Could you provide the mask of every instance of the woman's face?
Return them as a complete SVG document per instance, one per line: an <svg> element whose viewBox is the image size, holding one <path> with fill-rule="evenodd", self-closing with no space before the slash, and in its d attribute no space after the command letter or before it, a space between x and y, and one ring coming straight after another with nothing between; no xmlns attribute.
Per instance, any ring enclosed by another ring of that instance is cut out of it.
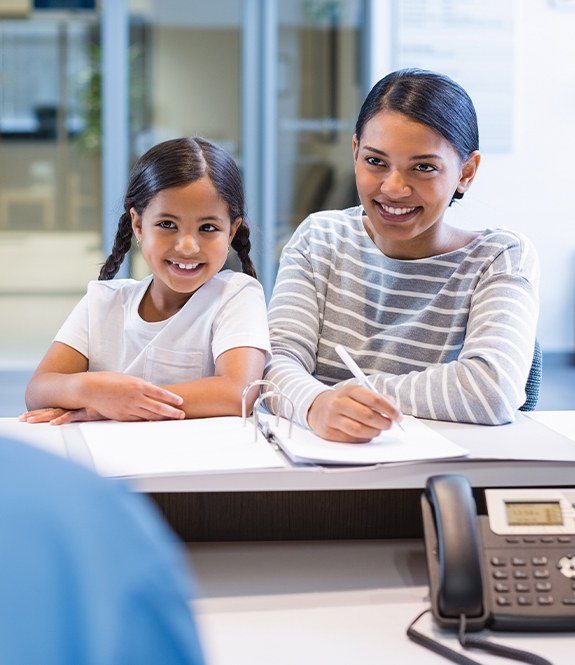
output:
<svg viewBox="0 0 575 665"><path fill-rule="evenodd" d="M446 251L448 232L443 226L443 216L455 192L465 192L473 180L479 161L479 154L475 152L463 163L452 144L426 125L412 120L400 113L391 111L380 111L364 125L360 143L354 135L353 144L356 182L360 200L368 218L375 244L388 256L399 258L421 258Z"/></svg>

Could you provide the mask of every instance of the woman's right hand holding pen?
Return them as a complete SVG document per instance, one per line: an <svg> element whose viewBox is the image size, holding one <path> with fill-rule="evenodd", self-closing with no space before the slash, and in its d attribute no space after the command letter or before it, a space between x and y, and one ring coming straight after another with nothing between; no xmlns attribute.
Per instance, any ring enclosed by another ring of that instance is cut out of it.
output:
<svg viewBox="0 0 575 665"><path fill-rule="evenodd" d="M370 440L385 430L389 430L395 422L401 422L401 413L392 400L362 386L349 384L321 392L316 398L309 409L307 418L309 426L316 435L329 440L353 443L362 443Z"/></svg>

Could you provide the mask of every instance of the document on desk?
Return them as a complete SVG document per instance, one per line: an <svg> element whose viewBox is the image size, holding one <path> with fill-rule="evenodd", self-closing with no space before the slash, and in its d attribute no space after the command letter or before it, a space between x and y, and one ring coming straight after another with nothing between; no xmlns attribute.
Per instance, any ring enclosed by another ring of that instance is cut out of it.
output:
<svg viewBox="0 0 575 665"><path fill-rule="evenodd" d="M139 422L125 422L105 421L81 423L79 428L95 469L101 475L119 477L178 475L227 471L238 471L285 467L287 463L258 431L257 440L251 421L244 424L238 416L177 421Z"/></svg>
<svg viewBox="0 0 575 665"><path fill-rule="evenodd" d="M308 462L327 465L370 465L384 463L399 463L465 457L468 451L430 428L420 421L410 416L404 416L402 422L403 430L395 426L367 443L349 444L324 440L308 430L293 423L291 437L289 435L289 422L281 417L277 427L275 417L263 413L260 417L269 439L276 443L295 463Z"/></svg>
<svg viewBox="0 0 575 665"><path fill-rule="evenodd" d="M575 411L568 410L562 411L535 411L525 414L530 418L542 424L560 434L575 442Z"/></svg>

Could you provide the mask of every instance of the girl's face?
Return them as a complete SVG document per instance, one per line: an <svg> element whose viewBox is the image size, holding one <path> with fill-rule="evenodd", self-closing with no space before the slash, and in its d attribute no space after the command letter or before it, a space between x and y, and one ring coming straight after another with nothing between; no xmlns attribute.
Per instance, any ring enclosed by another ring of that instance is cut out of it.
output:
<svg viewBox="0 0 575 665"><path fill-rule="evenodd" d="M154 277L150 292L153 299L169 307L171 303L182 304L199 288L220 271L226 260L231 242L242 219L230 220L228 206L219 196L210 179L204 177L191 183L162 190L152 199L141 215L131 208L132 228L135 236L141 244L141 252Z"/></svg>
<svg viewBox="0 0 575 665"><path fill-rule="evenodd" d="M479 154L475 151L464 163L449 141L424 124L412 120L399 112L381 111L365 124L360 143L354 135L353 144L356 182L360 200L368 218L375 243L386 255L397 258L420 258L447 251L449 232L442 224L445 212L455 192L465 192L472 182L479 163Z"/></svg>

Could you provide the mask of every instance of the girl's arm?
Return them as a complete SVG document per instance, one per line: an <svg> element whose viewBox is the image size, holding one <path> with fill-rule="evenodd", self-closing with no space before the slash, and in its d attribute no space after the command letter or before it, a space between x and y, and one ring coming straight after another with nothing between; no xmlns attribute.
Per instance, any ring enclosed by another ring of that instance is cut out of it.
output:
<svg viewBox="0 0 575 665"><path fill-rule="evenodd" d="M88 372L88 360L85 356L66 344L54 342L44 357L29 383L26 392L26 403L29 411L21 417L29 422L40 422L50 419L44 409L57 408L68 410L89 409L96 411L104 418L119 420L138 420L179 419L185 416L180 408L181 398L167 390L136 377L115 372Z"/></svg>
<svg viewBox="0 0 575 665"><path fill-rule="evenodd" d="M242 411L242 392L249 383L262 378L266 355L266 351L251 347L237 347L224 351L215 361L215 375L211 377L206 377L193 381L165 386L166 390L183 398L182 408L185 412L187 418L194 418L241 415ZM247 395L247 413L251 412L258 393L255 389Z"/></svg>

